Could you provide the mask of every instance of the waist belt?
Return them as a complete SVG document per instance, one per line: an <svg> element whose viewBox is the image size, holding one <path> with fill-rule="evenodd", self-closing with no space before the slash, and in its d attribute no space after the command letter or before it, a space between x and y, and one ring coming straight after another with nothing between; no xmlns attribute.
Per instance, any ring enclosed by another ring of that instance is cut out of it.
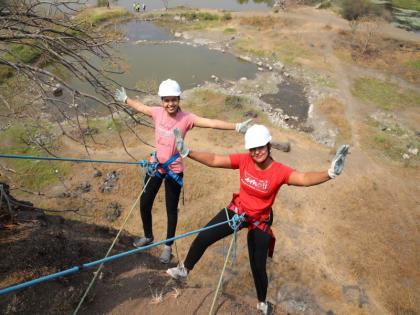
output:
<svg viewBox="0 0 420 315"><path fill-rule="evenodd" d="M150 176L155 177L155 176L163 179L167 177L168 177L173 180L177 183L182 187L183 185L183 181L182 177L178 174L173 172L169 167L169 165L176 161L180 156L179 152L175 154L165 162L163 163L158 162L158 160L156 156L156 152L153 152L152 154L157 162L153 163L149 163L147 169L147 174ZM159 169L163 169L164 173L159 172Z"/></svg>
<svg viewBox="0 0 420 315"><path fill-rule="evenodd" d="M275 243L276 239L274 234L271 228L271 225L266 221L253 220L253 218L247 215L245 211L242 209L236 206L236 205L232 203L226 208L234 212L239 215L245 214L245 223L248 223L247 228L248 226L248 230L252 230L257 228L267 233L271 236L270 244L269 245L268 256L272 258L274 253ZM271 217L271 212L270 215Z"/></svg>

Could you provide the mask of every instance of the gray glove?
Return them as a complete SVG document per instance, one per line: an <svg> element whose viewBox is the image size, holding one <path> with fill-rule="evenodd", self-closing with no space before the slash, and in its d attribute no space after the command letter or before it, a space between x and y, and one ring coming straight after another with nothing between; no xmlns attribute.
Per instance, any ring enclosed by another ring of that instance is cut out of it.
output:
<svg viewBox="0 0 420 315"><path fill-rule="evenodd" d="M236 123L235 126L235 130L240 133L245 134L247 130L249 127L250 123L252 120L252 118L240 123Z"/></svg>
<svg viewBox="0 0 420 315"><path fill-rule="evenodd" d="M114 95L116 100L120 102L126 103L126 101L128 97L124 88L125 87L121 87L121 90L117 89Z"/></svg>
<svg viewBox="0 0 420 315"><path fill-rule="evenodd" d="M177 149L180 154L182 158L184 158L189 155L190 150L185 144L180 132L178 128L172 129L175 136L176 141L176 145Z"/></svg>
<svg viewBox="0 0 420 315"><path fill-rule="evenodd" d="M329 169L328 170L328 174L331 179L333 179L337 176L340 175L344 167L344 163L347 155L348 153L349 145L342 145L337 151Z"/></svg>

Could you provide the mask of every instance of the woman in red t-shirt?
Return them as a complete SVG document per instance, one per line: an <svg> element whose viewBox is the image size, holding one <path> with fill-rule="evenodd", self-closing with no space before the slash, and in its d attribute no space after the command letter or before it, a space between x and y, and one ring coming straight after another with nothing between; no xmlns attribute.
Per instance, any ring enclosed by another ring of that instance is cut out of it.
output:
<svg viewBox="0 0 420 315"><path fill-rule="evenodd" d="M348 145L344 145L338 150L329 170L317 172L300 172L273 160L270 154L271 146L270 142L272 138L268 129L262 125L254 125L247 130L245 137L245 147L250 153L222 155L193 151L187 148L178 130L175 130L177 148L182 157L189 157L205 165L212 167L236 169L240 169L240 189L239 194L234 194L230 204L209 221L208 226L227 221L227 217L231 218L236 214L245 214L245 220L239 228L248 227L248 234L247 238L250 263L258 298L257 309L268 315L270 306L266 301L268 282L266 270L266 263L267 255L271 256L274 248L274 236L271 230L271 226L273 219L271 207L281 186L285 184L297 186L311 186L320 184L336 177L341 173L348 150ZM167 274L176 279L181 279L186 277L210 245L234 232L231 226L227 223L199 233L193 242L184 263L180 263L177 267L168 269Z"/></svg>

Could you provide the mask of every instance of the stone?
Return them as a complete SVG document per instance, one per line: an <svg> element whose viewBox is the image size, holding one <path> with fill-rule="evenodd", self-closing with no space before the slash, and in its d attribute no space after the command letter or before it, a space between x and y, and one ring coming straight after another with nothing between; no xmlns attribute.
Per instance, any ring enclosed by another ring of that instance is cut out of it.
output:
<svg viewBox="0 0 420 315"><path fill-rule="evenodd" d="M101 177L102 176L102 172L100 170L96 170L94 173L94 177Z"/></svg>
<svg viewBox="0 0 420 315"><path fill-rule="evenodd" d="M121 213L121 206L119 203L115 202L111 202L107 207L107 209L105 215L106 219L110 222L114 222L115 221L120 217Z"/></svg>
<svg viewBox="0 0 420 315"><path fill-rule="evenodd" d="M409 153L415 156L418 154L418 149L416 148L411 147L408 149L408 153Z"/></svg>
<svg viewBox="0 0 420 315"><path fill-rule="evenodd" d="M63 86L62 88L61 84L57 83L54 88L53 91L53 95L56 97L62 96L63 94Z"/></svg>
<svg viewBox="0 0 420 315"><path fill-rule="evenodd" d="M256 68L259 70L257 71L263 71L263 68L261 67Z"/></svg>
<svg viewBox="0 0 420 315"><path fill-rule="evenodd" d="M242 77L241 76L240 81L247 81L247 78L246 77Z"/></svg>
<svg viewBox="0 0 420 315"><path fill-rule="evenodd" d="M410 159L410 156L407 154L405 152L402 156L402 158L406 160Z"/></svg>
<svg viewBox="0 0 420 315"><path fill-rule="evenodd" d="M177 38L182 37L182 33L178 32L175 32L174 36Z"/></svg>
<svg viewBox="0 0 420 315"><path fill-rule="evenodd" d="M247 111L249 112L245 112L244 115L245 118L254 118L258 117L258 114L257 113L252 111Z"/></svg>
<svg viewBox="0 0 420 315"><path fill-rule="evenodd" d="M91 188L91 184L87 182L79 184L76 188L75 191L79 193L85 193L90 192Z"/></svg>

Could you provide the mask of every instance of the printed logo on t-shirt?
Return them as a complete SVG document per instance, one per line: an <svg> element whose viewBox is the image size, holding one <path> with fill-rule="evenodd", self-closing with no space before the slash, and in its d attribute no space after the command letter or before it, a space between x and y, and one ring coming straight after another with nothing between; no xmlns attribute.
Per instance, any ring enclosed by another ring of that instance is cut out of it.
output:
<svg viewBox="0 0 420 315"><path fill-rule="evenodd" d="M267 179L260 179L256 178L250 174L248 172L244 171L241 181L246 185L258 191L263 192L268 192L269 182Z"/></svg>
<svg viewBox="0 0 420 315"><path fill-rule="evenodd" d="M160 126L158 126L157 125L156 130L160 137L174 138L174 135L172 129L168 130Z"/></svg>

